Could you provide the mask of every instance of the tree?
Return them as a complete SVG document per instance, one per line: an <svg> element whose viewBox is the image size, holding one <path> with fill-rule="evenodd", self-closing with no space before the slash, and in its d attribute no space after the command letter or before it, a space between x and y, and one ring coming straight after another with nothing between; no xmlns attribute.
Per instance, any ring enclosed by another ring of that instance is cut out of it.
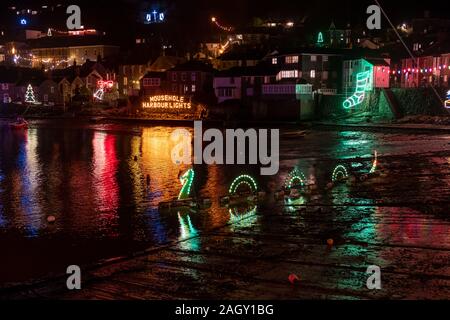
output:
<svg viewBox="0 0 450 320"><path fill-rule="evenodd" d="M27 88L27 90L25 96L25 102L30 103L34 103L36 102L32 86L29 84Z"/></svg>

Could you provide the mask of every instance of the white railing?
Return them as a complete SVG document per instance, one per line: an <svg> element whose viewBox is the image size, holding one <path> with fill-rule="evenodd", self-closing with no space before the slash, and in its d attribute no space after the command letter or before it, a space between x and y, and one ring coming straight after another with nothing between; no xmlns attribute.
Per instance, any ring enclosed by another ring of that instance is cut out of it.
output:
<svg viewBox="0 0 450 320"><path fill-rule="evenodd" d="M262 93L265 95L292 95L296 94L296 85L294 84L264 84L262 88Z"/></svg>
<svg viewBox="0 0 450 320"><path fill-rule="evenodd" d="M337 89L318 89L318 93L324 95L336 95L337 93Z"/></svg>
<svg viewBox="0 0 450 320"><path fill-rule="evenodd" d="M296 87L296 94L303 95L308 95L312 94L312 85L308 84L297 84Z"/></svg>

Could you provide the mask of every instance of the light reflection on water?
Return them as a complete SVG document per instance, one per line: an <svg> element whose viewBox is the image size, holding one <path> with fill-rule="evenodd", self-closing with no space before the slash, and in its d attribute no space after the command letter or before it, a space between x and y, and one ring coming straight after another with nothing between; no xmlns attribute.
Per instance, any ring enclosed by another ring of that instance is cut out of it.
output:
<svg viewBox="0 0 450 320"><path fill-rule="evenodd" d="M343 163L354 171L367 172L372 164L373 147L379 143L376 134L362 133L363 143L357 144L358 133L346 132L340 135L333 133L318 133L303 140L282 144L280 173L274 177L259 177L259 168L252 166L196 166L195 195L213 199L210 209L191 212L159 212L158 203L176 198L180 190L179 175L189 167L180 167L172 162L170 152L174 145L169 136L175 128L167 127L147 127L139 128L119 125L59 126L34 125L25 132L15 132L1 127L0 146L0 247L8 250L6 256L11 260L11 268L22 259L36 251L40 252L39 261L34 259L37 275L48 271L50 265L58 267L59 258L62 265L75 259L81 263L90 262L163 244L173 240L190 239L180 244L182 249L195 251L201 249L201 241L196 235L202 231L230 224L230 230L236 232L254 226L257 233L263 222L260 217L254 214L260 207L243 208L242 210L223 208L219 205L218 198L227 194L230 183L240 174L249 174L255 177L262 188L267 189L270 183L283 187L287 175L297 165L306 175L310 183L317 183L320 191L330 182L333 169L337 164ZM371 195L354 195L348 185L342 184L337 186L321 199L322 203L338 206L352 202L363 206L376 204ZM360 229L350 223L348 232L363 238L374 238L379 233L393 232L373 225ZM296 206L307 203L309 199L302 198L286 207L287 212L295 212ZM344 162L358 156L365 157L357 161L357 166ZM47 222L47 216L55 216L56 221L53 225ZM357 153L351 153L348 148L358 146ZM28 276L35 276L24 271L21 280ZM318 159L317 155L324 155L325 160ZM148 186L146 180L147 174L151 178ZM49 243L55 247L47 251Z"/></svg>

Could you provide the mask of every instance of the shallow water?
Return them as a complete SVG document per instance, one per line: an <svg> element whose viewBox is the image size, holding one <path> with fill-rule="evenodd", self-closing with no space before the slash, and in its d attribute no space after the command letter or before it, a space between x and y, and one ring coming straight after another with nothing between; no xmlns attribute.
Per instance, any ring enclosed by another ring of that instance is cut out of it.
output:
<svg viewBox="0 0 450 320"><path fill-rule="evenodd" d="M280 188L294 166L298 166L309 180L315 182L319 189L325 188L331 180L333 169L339 164L343 164L351 174L366 173L372 168L374 150L378 151L381 165L389 171L387 179L393 179L393 185L419 204L425 199L448 200L450 181L448 174L449 157L436 153L449 151L449 137L444 135L432 136L350 131L313 131L304 138L292 134L293 130L282 130L280 173L272 177L260 177L258 166L195 166L194 192L198 196L212 199L212 208L195 212L160 212L157 204L177 197L181 187L179 176L189 167L173 164L170 154L174 144L170 139L171 132L177 128L153 126L144 127L119 124L86 124L67 121L57 122L40 121L32 123L27 131L13 131L7 126L0 127L0 247L2 259L0 283L22 281L57 273L63 273L69 264L87 264L190 237L201 231L219 227L231 222L236 222L237 217L244 215L250 216L261 208L233 211L220 207L218 198L227 194L229 186L235 177L241 174L250 174L257 180L260 188L267 191ZM320 202L332 205L349 204L371 204L401 201L402 197L385 185L374 194L370 188L351 190L345 185L320 198ZM419 176L408 181L408 175L432 171L439 169L439 181L421 181ZM53 224L46 221L49 215L57 218ZM150 186L146 181L146 175L150 175ZM440 190L430 198L429 192ZM380 229L384 233L393 231Z"/></svg>

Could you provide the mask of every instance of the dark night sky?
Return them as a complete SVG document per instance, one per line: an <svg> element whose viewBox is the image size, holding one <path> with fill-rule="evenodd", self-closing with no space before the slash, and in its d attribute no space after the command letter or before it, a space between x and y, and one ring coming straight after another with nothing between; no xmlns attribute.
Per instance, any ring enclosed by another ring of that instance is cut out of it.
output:
<svg viewBox="0 0 450 320"><path fill-rule="evenodd" d="M207 34L211 29L210 16L216 15L224 25L241 26L252 23L252 17L298 19L307 16L306 25L310 29L328 27L332 19L338 28L343 27L350 22L352 26L363 25L367 18L366 9L368 5L373 4L373 0L343 0L339 1L325 0L312 0L308 1L294 0L154 0L147 1L133 0L35 0L31 1L23 0L1 0L0 8L12 5L23 7L28 4L34 6L47 5L59 3L66 4L59 11L45 17L40 18L39 25L46 27L55 26L63 29L67 18L64 7L70 4L79 4L82 9L82 22L87 27L92 27L125 37L136 28L133 24L137 19L137 8L142 7L153 8L159 6L167 10L167 27L171 33L176 33L188 38ZM424 11L429 9L432 17L446 17L447 9L444 1L430 0L421 2L400 0L379 0L382 5L395 24L399 23L414 17L423 17ZM0 25L7 25L5 14L11 14L10 10L0 9ZM17 20L17 16L12 15L13 19ZM383 23L387 26L385 19Z"/></svg>
<svg viewBox="0 0 450 320"><path fill-rule="evenodd" d="M193 21L197 21L204 16L214 14L231 23L244 23L254 16L292 16L308 14L313 20L331 19L357 22L365 19L365 8L374 2L370 0L316 0L310 1L286 0L171 0L140 1L136 0L73 0L69 1L59 0L38 0L28 1L24 0L8 1L1 0L1 7L16 4L29 4L33 5L55 3L78 4L97 14L97 19L103 18L109 22L113 22L108 16L120 17L125 11L146 2L154 5L163 2L168 7L176 8ZM427 0L429 1L380 0L381 4L394 19L405 18L423 15L424 10L430 10L433 16L446 17L446 1Z"/></svg>

